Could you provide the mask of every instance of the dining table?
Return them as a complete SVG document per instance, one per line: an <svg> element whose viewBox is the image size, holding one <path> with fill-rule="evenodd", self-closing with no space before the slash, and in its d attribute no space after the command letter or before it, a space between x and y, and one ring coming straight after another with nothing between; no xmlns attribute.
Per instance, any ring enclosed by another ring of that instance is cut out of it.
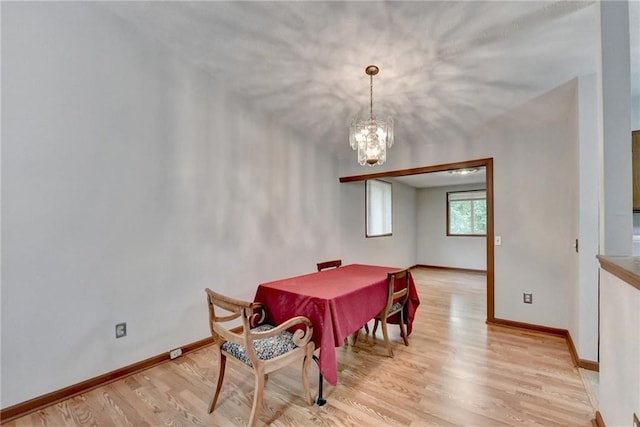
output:
<svg viewBox="0 0 640 427"><path fill-rule="evenodd" d="M319 386L320 390L318 398L322 401L322 377L333 385L337 385L338 373L336 352L334 348L342 346L347 338L376 316L384 308L388 295L387 275L402 268L373 265L351 264L345 266L259 284L254 299L264 305L270 323L279 324L295 316L306 316L314 326L312 338L319 353L317 360L321 378ZM409 297L405 306L404 318L407 328L407 334L411 334L413 322L417 308L420 302L412 276L409 273ZM399 323L400 315L388 320L389 323Z"/></svg>

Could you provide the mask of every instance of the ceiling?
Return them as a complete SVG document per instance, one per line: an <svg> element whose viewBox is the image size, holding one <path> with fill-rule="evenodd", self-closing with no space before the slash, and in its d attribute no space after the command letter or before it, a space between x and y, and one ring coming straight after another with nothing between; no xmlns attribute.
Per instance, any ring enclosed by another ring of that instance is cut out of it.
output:
<svg viewBox="0 0 640 427"><path fill-rule="evenodd" d="M462 138L479 124L562 84L577 76L596 72L597 59L596 19L598 4L591 1L525 1L361 2L320 1L314 2L146 2L99 2L99 6L112 12L143 33L159 42L179 57L208 72L230 91L247 102L250 107L272 116L311 143L323 144L339 156L355 156L348 146L348 126L353 116L369 114L369 78L363 71L368 64L377 64L381 71L374 79L374 115L395 117L396 144L445 143L453 138ZM636 36L631 58L639 58ZM635 4L632 20L640 26L640 22Z"/></svg>
<svg viewBox="0 0 640 427"><path fill-rule="evenodd" d="M482 167L475 172L466 175L451 173L451 171L434 172L418 174L392 177L391 179L418 189L424 188L450 186L472 184L486 184L486 169Z"/></svg>

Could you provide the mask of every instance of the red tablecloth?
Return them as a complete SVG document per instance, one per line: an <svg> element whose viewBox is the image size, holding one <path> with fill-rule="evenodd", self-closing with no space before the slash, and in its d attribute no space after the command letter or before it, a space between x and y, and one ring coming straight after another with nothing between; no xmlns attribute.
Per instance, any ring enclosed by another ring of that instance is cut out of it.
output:
<svg viewBox="0 0 640 427"><path fill-rule="evenodd" d="M330 384L337 385L337 363L335 349L343 344L344 339L357 330L381 311L387 300L387 273L400 270L399 268L353 264L335 269L260 284L254 300L265 305L271 322L279 324L292 317L300 315L308 317L314 326L313 340L319 351L319 370ZM412 324L419 300L413 279L410 275L410 291L405 314L408 333L412 331ZM399 315L395 322L399 322Z"/></svg>

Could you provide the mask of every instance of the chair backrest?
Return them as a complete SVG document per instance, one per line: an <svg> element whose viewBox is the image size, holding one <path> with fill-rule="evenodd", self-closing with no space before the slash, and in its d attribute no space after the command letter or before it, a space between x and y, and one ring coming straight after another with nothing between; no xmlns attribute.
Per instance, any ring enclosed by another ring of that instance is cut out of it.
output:
<svg viewBox="0 0 640 427"><path fill-rule="evenodd" d="M234 299L215 292L207 288L206 292L208 301L210 329L216 345L220 347L226 342L233 342L245 348L247 357L253 366L263 363L255 353L254 341L273 337L289 329L294 329L292 340L297 347L304 347L310 342L313 332L313 326L308 318L301 316L295 316L281 323L277 326L270 325L265 329L255 327L265 324L266 312L262 304L257 302L250 302ZM237 321L240 317L241 324ZM224 310L224 314L219 313Z"/></svg>
<svg viewBox="0 0 640 427"><path fill-rule="evenodd" d="M330 268L336 268L340 267L342 263L340 259L336 260L334 260L317 263L317 270L320 271Z"/></svg>
<svg viewBox="0 0 640 427"><path fill-rule="evenodd" d="M239 344L246 348L249 359L253 361L257 359L254 353L252 345L248 345L252 339L251 328L264 321L265 314L261 304L239 300L219 294L207 288L206 290L209 310L209 322L211 333L217 346L222 346L227 340ZM239 326L237 319L241 318L241 323Z"/></svg>
<svg viewBox="0 0 640 427"><path fill-rule="evenodd" d="M409 292L409 269L405 269L387 274L388 290L387 309L392 306L395 302L399 302L404 306L408 298Z"/></svg>

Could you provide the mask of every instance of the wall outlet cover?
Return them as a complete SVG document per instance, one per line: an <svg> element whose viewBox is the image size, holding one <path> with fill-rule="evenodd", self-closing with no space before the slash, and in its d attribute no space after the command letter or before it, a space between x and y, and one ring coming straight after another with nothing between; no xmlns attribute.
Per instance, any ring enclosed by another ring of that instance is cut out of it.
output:
<svg viewBox="0 0 640 427"><path fill-rule="evenodd" d="M122 322L124 323L119 323L115 325L115 337L117 338L121 338L126 336L127 335L126 322Z"/></svg>

